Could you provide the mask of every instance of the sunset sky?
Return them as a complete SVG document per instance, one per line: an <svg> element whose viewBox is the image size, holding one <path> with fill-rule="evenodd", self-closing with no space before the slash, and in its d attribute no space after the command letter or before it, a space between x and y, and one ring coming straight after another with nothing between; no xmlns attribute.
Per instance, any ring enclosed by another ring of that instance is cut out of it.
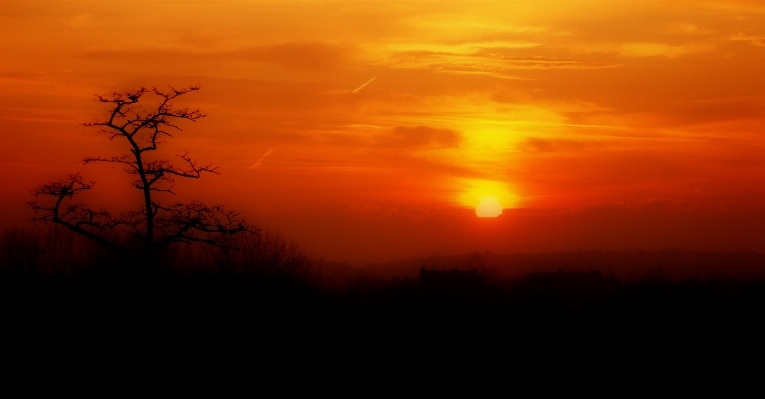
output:
<svg viewBox="0 0 765 399"><path fill-rule="evenodd" d="M83 157L126 153L125 145L80 124L104 117L109 108L94 101L95 95L146 87L202 86L177 102L208 114L166 142L160 155L169 158L186 152L197 161L219 166L221 174L179 183L176 198L162 197L166 201L197 199L239 210L254 225L279 232L315 257L361 263L435 254L540 252L597 249L765 250L765 4L761 1L405 1L65 1L0 0L0 227L28 226L30 191L37 186L77 172L98 184L82 201L117 212L140 206L140 192L130 187L131 176L109 165L82 165ZM497 218L478 218L475 207L486 197L500 204L504 212Z"/></svg>

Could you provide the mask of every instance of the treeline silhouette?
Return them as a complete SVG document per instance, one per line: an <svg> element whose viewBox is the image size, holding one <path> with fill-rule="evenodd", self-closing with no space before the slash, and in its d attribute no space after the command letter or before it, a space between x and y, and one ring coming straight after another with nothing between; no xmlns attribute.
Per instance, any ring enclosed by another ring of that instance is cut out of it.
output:
<svg viewBox="0 0 765 399"><path fill-rule="evenodd" d="M308 329L312 335L341 337L353 332L360 334L385 332L401 338L416 333L440 334L446 331L483 331L491 335L548 332L558 329L618 334L628 331L717 331L756 326L765 307L765 253L720 253L673 250L659 251L593 251L547 254L500 255L485 253L423 258L353 267L349 263L315 260L276 233L242 234L236 236L238 250L199 245L175 244L156 254L155 267L144 268L79 235L62 228L45 229L5 229L0 246L0 286L3 314L16 325L37 326L36 331L67 326L78 329L98 325L132 329L165 327L176 331L237 331L242 334L267 334L278 342ZM436 284L424 284L419 278L424 273ZM470 281L461 285L460 276L470 277Z"/></svg>
<svg viewBox="0 0 765 399"><path fill-rule="evenodd" d="M765 281L765 253L757 252L726 252L696 251L676 249L652 250L588 250L575 252L498 254L487 252L448 256L433 256L377 263L371 263L359 268L358 273L385 279L409 277L415 279L421 267L440 269L470 269L477 268L496 284L524 278L532 273L561 271L574 272L588 272L592 270L601 270L604 275L612 275L623 283L636 283L648 280L674 282L693 280L732 280Z"/></svg>

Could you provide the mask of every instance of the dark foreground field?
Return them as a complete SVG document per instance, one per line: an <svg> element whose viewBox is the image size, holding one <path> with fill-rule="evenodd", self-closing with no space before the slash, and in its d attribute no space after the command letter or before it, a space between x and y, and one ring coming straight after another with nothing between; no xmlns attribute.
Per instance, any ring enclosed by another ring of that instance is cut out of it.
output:
<svg viewBox="0 0 765 399"><path fill-rule="evenodd" d="M761 347L765 286L762 282L737 281L608 283L600 288L571 286L563 287L525 279L506 286L485 285L476 290L428 290L416 282L366 281L342 291L331 291L298 281L240 276L199 275L194 277L158 276L136 280L91 278L40 280L2 288L2 322L6 356L11 352L28 362L55 362L54 371L75 359L89 359L90 367L100 364L125 367L127 360L163 374L170 367L245 371L231 362L268 368L268 373L321 375L377 369L448 372L465 369L480 373L475 367L489 361L510 368L537 367L542 374L553 371L582 375L597 369L623 366L640 368L638 362L671 362L652 365L651 370L682 365L722 368L727 364L742 366L742 359L753 357Z"/></svg>
<svg viewBox="0 0 765 399"><path fill-rule="evenodd" d="M755 278L661 278L655 274L632 281L620 281L613 272L544 270L510 278L469 268L454 276L452 270L436 270L436 280L421 277L383 278L366 270L346 269L340 278L331 264L313 262L272 236L271 242L261 242L248 253L259 261L247 262L207 258L188 249L169 255L149 267L112 258L109 254L68 254L69 258L55 260L31 249L5 251L0 291L0 303L5 342L34 351L40 348L81 346L115 348L165 347L168 351L216 347L226 351L255 350L264 353L311 350L356 352L390 347L405 348L408 353L426 350L444 353L480 347L483 354L502 348L513 351L534 351L549 347L595 345L599 348L628 347L651 341L669 346L699 342L704 347L741 343L761 334L765 307L765 281ZM760 265L761 254L745 254L750 271ZM729 258L742 260L740 253Z"/></svg>
<svg viewBox="0 0 765 399"><path fill-rule="evenodd" d="M418 280L363 280L339 290L327 288L309 281L269 276L202 274L187 276L171 274L143 275L137 276L102 276L94 275L25 279L5 279L2 283L2 309L7 328L25 330L51 338L72 333L95 339L119 336L162 336L169 341L195 335L227 337L270 336L274 341L294 335L300 340L401 338L420 339L458 339L532 337L546 336L564 338L593 333L605 339L642 334L684 334L699 335L753 331L762 325L765 306L765 283L759 281L711 280L618 282L605 280L597 283L548 281L534 276L497 285L487 282L475 287L424 287Z"/></svg>

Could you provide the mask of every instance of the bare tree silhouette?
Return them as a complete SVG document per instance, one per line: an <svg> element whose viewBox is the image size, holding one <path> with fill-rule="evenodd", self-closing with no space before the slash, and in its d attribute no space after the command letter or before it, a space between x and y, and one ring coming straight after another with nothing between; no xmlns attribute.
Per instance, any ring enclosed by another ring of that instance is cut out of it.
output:
<svg viewBox="0 0 765 399"><path fill-rule="evenodd" d="M110 106L108 119L84 124L84 126L97 127L109 135L110 140L119 140L128 145L129 153L108 157L89 157L84 159L84 164L99 162L125 165L124 171L137 177L132 184L142 195L143 205L140 209L122 213L116 216L104 210L94 210L84 204L73 203L73 197L94 187L95 182L85 182L79 174L70 175L65 179L37 187L32 193L36 198L45 197L45 201L36 200L28 203L36 213L33 221L54 222L129 257L130 251L119 238L119 232L126 232L142 244L144 256L151 258L156 251L173 243L202 243L221 248L234 248L233 236L239 233L258 231L241 218L239 213L229 210L222 206L210 206L198 201L161 204L156 197L161 193L174 194L173 184L177 178L200 178L203 173L219 174L216 167L209 164L202 166L193 161L186 153L178 155L183 166L179 167L164 159L154 160L149 157L167 137L172 137L172 132L182 131L178 123L185 120L193 122L205 116L197 109L173 109L172 101L185 94L199 90L198 86L179 89L170 87L168 91L140 88L134 91L119 92L106 96L97 96L97 101ZM151 96L157 100L153 103L147 98Z"/></svg>

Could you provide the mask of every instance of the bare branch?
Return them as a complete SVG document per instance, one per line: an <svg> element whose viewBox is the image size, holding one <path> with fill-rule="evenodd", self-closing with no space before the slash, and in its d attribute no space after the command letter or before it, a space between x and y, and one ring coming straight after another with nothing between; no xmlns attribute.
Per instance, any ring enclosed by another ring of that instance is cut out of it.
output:
<svg viewBox="0 0 765 399"><path fill-rule="evenodd" d="M34 217L31 221L51 222L62 225L75 232L83 235L106 246L119 251L121 249L113 243L104 239L99 233L107 230L111 230L126 223L119 218L114 218L106 211L94 211L82 204L71 204L63 206L64 199L71 200L77 194L92 189L94 182L85 183L79 174L69 175L67 179L43 185L33 190L32 194L36 197L44 196L53 197L53 204L46 206L37 201L27 202L36 214L42 214Z"/></svg>
<svg viewBox="0 0 765 399"><path fill-rule="evenodd" d="M169 206L162 206L156 205L157 209L163 211L162 215L157 217L157 228L162 232L163 237L158 244L158 248L174 242L190 243L195 242L201 242L222 248L235 248L228 237L245 232L252 232L257 233L257 229L248 226L246 222L241 218L239 213L226 209L222 206L208 206L199 202L194 202L186 204L180 203Z"/></svg>
<svg viewBox="0 0 765 399"><path fill-rule="evenodd" d="M215 174L220 174L217 170L218 168L209 164L205 166L199 166L188 157L188 153L178 156L188 163L189 167L186 171L167 171L178 176L192 178L199 178L202 172L207 172Z"/></svg>
<svg viewBox="0 0 765 399"><path fill-rule="evenodd" d="M184 120L195 121L205 116L197 109L173 109L171 101L182 95L199 90L199 85L181 89L170 88L167 93L154 88L148 90L143 87L137 90L123 93L114 93L110 96L96 96L99 102L113 104L113 109L108 120L86 123L85 126L101 126L103 131L110 134L110 139L121 136L128 138L136 151L141 152L156 150L162 136L172 137L168 130L183 130L172 120ZM135 106L148 92L161 98L159 103L151 112ZM139 147L137 143L144 143L145 145Z"/></svg>
<svg viewBox="0 0 765 399"><path fill-rule="evenodd" d="M97 162L118 163L125 164L130 168L125 171L135 174L138 173L138 167L134 158L129 155L124 154L119 156L114 156L110 158L98 157L90 157L82 159L84 164Z"/></svg>

